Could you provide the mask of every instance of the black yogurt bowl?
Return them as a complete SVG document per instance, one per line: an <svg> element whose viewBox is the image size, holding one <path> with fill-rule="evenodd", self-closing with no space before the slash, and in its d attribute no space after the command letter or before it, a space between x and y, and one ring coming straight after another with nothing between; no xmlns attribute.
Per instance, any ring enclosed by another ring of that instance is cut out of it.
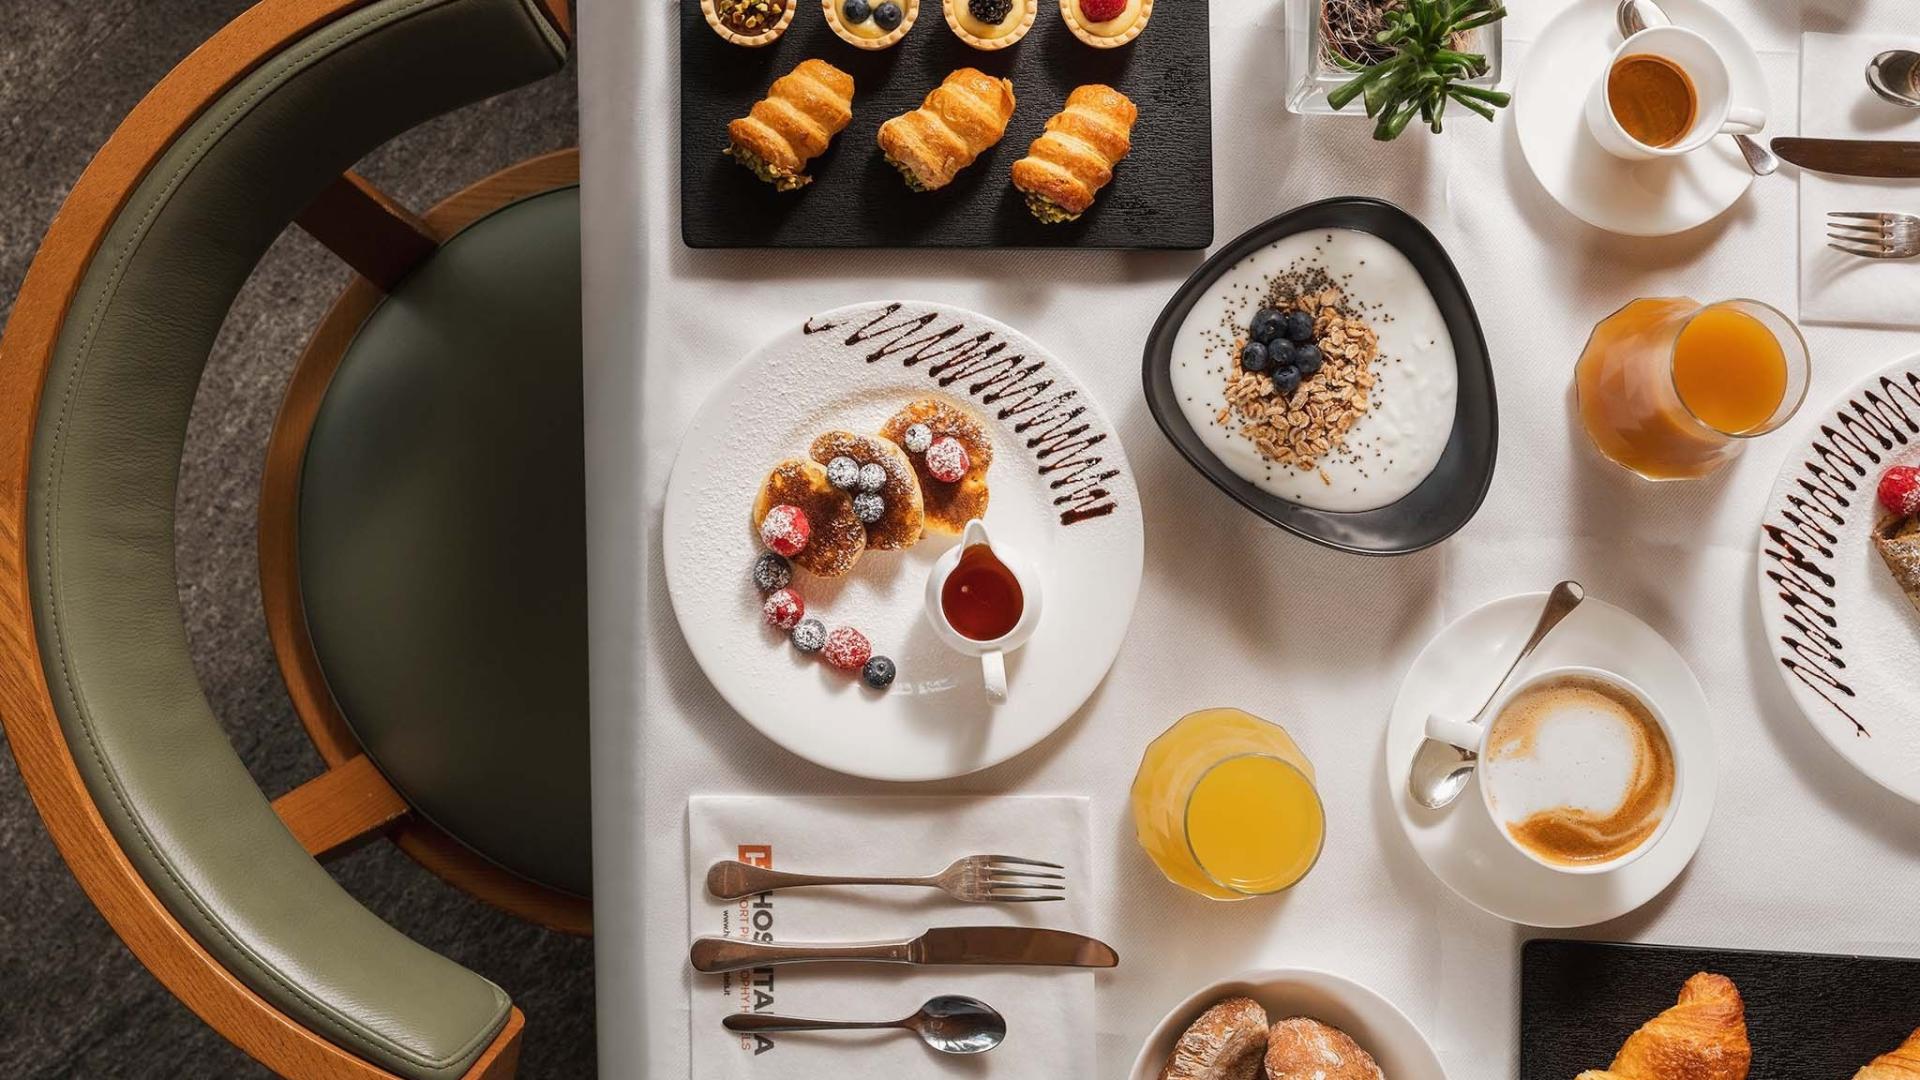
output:
<svg viewBox="0 0 1920 1080"><path fill-rule="evenodd" d="M1284 530L1334 549L1372 556L1403 555L1438 544L1466 524L1478 510L1492 482L1498 443L1498 409L1488 350L1473 305L1458 271L1437 238L1415 218L1391 203L1366 197L1339 197L1297 207L1245 232L1215 253L1179 288L1157 320L1144 350L1143 381L1149 408L1164 434L1195 469L1249 510ZM1363 512L1334 512L1308 508L1265 491L1237 475L1208 449L1182 413L1171 383L1171 360L1175 337L1196 302L1213 283L1254 251L1294 233L1338 227L1371 233L1398 248L1418 271L1450 330L1458 377L1457 403L1449 440L1435 468L1413 491L1390 505Z"/></svg>

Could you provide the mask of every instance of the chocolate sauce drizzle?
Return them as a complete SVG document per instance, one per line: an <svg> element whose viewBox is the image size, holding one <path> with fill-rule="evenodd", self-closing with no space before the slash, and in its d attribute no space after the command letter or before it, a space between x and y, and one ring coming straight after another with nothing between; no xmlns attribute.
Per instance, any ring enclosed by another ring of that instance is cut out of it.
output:
<svg viewBox="0 0 1920 1080"><path fill-rule="evenodd" d="M1055 494L1052 501L1063 527L1110 514L1116 509L1113 493L1104 485L1120 471L1107 466L1095 448L1110 437L1082 417L1089 411L1076 389L1054 389L1055 380L1044 361L1016 351L993 331L973 331L932 311L893 319L903 305L892 302L845 339L847 346L875 345L865 358L869 364L896 357L908 369L925 364L924 373L944 390L957 386L1014 428L1041 463L1037 472ZM841 323L808 321L802 331L808 335L835 330Z"/></svg>
<svg viewBox="0 0 1920 1080"><path fill-rule="evenodd" d="M1875 482L1870 475L1888 453L1920 436L1920 371L1896 377L1881 375L1878 385L1847 401L1828 423L1822 424L1811 455L1804 460L1777 520L1762 523L1768 542L1761 553L1775 565L1765 573L1779 589L1778 597L1787 605L1786 621L1794 632L1779 637L1791 655L1779 657L1784 667L1853 724L1857 737L1872 737L1866 726L1836 698L1858 696L1840 675L1846 669L1833 590L1836 578L1825 568L1835 554L1839 530L1848 526L1845 514L1856 498L1871 500Z"/></svg>

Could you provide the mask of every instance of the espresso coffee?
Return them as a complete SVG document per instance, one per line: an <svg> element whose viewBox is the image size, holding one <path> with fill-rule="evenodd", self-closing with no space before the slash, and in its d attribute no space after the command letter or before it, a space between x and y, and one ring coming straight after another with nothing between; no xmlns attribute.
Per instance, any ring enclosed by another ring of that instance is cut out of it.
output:
<svg viewBox="0 0 1920 1080"><path fill-rule="evenodd" d="M1675 760L1665 732L1652 712L1628 690L1598 678L1568 675L1529 687L1512 698L1494 719L1480 771L1496 820L1521 847L1547 863L1574 867L1603 865L1629 855L1653 837L1670 809L1676 784Z"/></svg>
<svg viewBox="0 0 1920 1080"><path fill-rule="evenodd" d="M1693 129L1698 110L1697 92L1689 75L1672 61L1659 55L1637 54L1620 58L1609 72L1607 82L1607 101L1615 118L1630 137L1647 146L1662 148L1677 144Z"/></svg>

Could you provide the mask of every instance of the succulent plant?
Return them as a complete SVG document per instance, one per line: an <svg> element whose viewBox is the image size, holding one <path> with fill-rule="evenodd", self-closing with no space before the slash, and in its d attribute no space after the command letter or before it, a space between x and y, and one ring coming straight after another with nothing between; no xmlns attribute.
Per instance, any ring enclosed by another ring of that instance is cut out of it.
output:
<svg viewBox="0 0 1920 1080"><path fill-rule="evenodd" d="M1384 141L1399 137L1416 115L1435 133L1441 132L1444 114L1451 101L1492 121L1494 110L1510 103L1510 94L1469 84L1471 80L1485 75L1489 68L1485 55L1458 49L1472 31L1504 19L1507 12L1498 0L1400 0L1384 15L1385 27L1376 35L1378 43L1392 50L1392 56L1373 65L1360 65L1340 57L1340 63L1358 74L1328 95L1328 104L1336 111L1361 98L1367 115L1375 120L1374 138Z"/></svg>

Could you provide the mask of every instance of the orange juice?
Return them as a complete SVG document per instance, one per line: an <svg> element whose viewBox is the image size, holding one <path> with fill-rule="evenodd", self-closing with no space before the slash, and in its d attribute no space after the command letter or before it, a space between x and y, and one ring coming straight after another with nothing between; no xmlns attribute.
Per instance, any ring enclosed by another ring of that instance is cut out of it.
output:
<svg viewBox="0 0 1920 1080"><path fill-rule="evenodd" d="M1651 480L1707 476L1738 454L1745 439L1772 431L1793 414L1806 390L1809 362L1804 342L1793 323L1778 311L1753 301L1735 300L1704 306L1683 297L1634 300L1596 326L1576 367L1580 418L1591 441L1606 458Z"/></svg>
<svg viewBox="0 0 1920 1080"><path fill-rule="evenodd" d="M1201 895L1231 901L1279 891L1302 879L1318 859L1326 824L1311 764L1284 729L1236 709L1210 709L1188 715L1149 745L1132 788L1132 809L1139 843L1169 880Z"/></svg>

